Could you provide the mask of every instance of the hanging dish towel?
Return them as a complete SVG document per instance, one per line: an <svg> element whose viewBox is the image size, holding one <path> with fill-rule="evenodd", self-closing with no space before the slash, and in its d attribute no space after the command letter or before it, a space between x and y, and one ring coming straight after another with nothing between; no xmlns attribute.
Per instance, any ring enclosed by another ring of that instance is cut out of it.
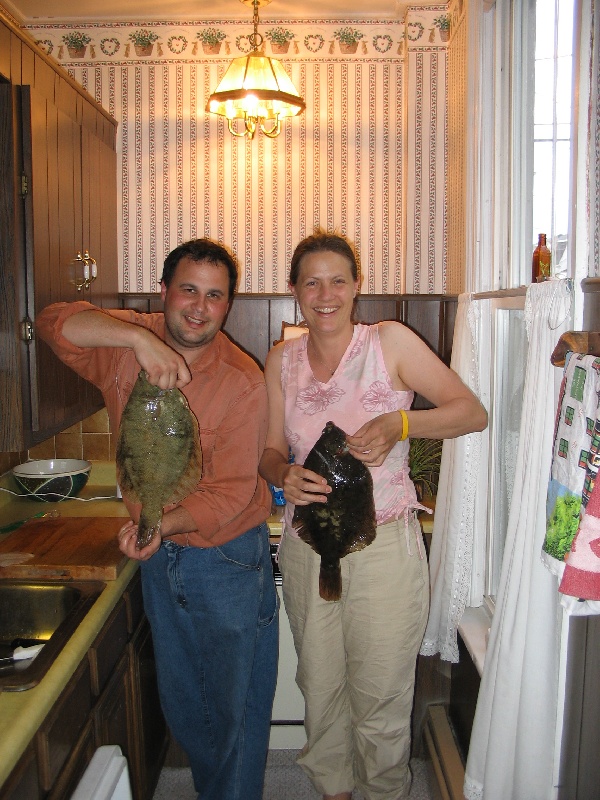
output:
<svg viewBox="0 0 600 800"><path fill-rule="evenodd" d="M547 497L547 522L546 535L542 550L542 561L560 580L569 565L569 583L560 586L561 602L572 615L600 613L600 596L586 596L575 590L576 597L569 596L573 593L565 589L567 585L574 587L573 580L577 574L579 587L583 585L582 580L585 574L586 585L600 586L600 558L594 554L595 542L599 535L592 531L594 519L600 527L600 494L590 509L591 515L585 527L587 532L575 547L578 553L575 561L571 562L575 539L587 515L587 507L592 495L600 461L600 359L593 356L570 353L567 357L560 393L555 426L552 467ZM593 564L599 571L594 573ZM579 570L575 574L570 568Z"/></svg>

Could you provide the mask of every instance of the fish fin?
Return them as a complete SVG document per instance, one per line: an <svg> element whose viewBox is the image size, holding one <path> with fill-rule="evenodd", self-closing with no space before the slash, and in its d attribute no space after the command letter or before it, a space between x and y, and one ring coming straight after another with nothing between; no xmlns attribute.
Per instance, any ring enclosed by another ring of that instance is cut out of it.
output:
<svg viewBox="0 0 600 800"><path fill-rule="evenodd" d="M365 530L361 528L360 533L358 533L355 540L348 548L348 553L352 552L356 552L364 549L374 541L376 537L376 527L374 526Z"/></svg>
<svg viewBox="0 0 600 800"><path fill-rule="evenodd" d="M313 538L308 525L300 519L298 526L296 528L299 538L307 544L314 550L318 552L316 544ZM294 522L298 521L295 517Z"/></svg>
<svg viewBox="0 0 600 800"><path fill-rule="evenodd" d="M324 564L322 559L319 576L319 594L321 598L327 601L336 601L341 598L342 586L341 570L339 560L333 564Z"/></svg>

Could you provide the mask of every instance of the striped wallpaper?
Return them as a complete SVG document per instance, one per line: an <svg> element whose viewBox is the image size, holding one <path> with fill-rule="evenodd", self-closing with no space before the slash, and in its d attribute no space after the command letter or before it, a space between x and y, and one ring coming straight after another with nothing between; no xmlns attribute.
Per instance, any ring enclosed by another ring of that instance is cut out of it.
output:
<svg viewBox="0 0 600 800"><path fill-rule="evenodd" d="M442 292L446 286L445 224L446 48L430 19L445 6L432 6L431 12L416 11L404 21L348 23L364 34L355 54L341 54L333 33L340 23L287 23L295 37L289 54L281 58L306 103L305 113L284 123L281 135L273 140L258 133L253 140L231 136L222 118L205 113L206 102L233 56L247 49L248 23L210 22L228 34L220 54L206 55L193 39L204 23L164 23L151 29L159 36L151 55L139 56L128 39L135 27L126 23L78 28L93 40L82 59L71 56L61 41L71 26L43 26L29 31L118 122L120 289L127 292L156 292L165 255L182 240L204 235L226 243L237 254L241 268L240 292L287 292L287 270L296 243L319 226L344 233L354 242L362 264L363 293Z"/></svg>

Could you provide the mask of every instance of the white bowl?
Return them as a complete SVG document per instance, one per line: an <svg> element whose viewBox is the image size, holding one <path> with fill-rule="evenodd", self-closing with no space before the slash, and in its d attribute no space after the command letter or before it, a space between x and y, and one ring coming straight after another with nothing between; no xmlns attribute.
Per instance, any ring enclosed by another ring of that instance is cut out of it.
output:
<svg viewBox="0 0 600 800"><path fill-rule="evenodd" d="M89 461L74 459L52 459L50 460L35 460L24 463L13 468L12 473L18 485L24 492L27 498L45 502L58 502L77 495L87 483L92 465Z"/></svg>

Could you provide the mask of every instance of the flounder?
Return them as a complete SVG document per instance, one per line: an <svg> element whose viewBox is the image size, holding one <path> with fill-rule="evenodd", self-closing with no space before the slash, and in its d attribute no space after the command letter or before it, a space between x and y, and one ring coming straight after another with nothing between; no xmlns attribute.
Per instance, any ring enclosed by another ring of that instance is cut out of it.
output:
<svg viewBox="0 0 600 800"><path fill-rule="evenodd" d="M128 500L142 505L138 526L137 549L146 546L160 531L164 505L181 501L194 490L202 476L202 455L197 421L185 397L178 389L162 390L148 382L146 374L142 369L122 414L116 451L117 479L122 492Z"/></svg>
<svg viewBox="0 0 600 800"><path fill-rule="evenodd" d="M368 468L350 453L346 444L346 433L332 422L328 422L321 435L304 462L304 467L324 477L332 490L326 504L317 502L295 507L293 523L297 528L299 537L313 548L321 557L319 581L319 593L324 600L340 600L342 587L340 560L349 553L363 549L374 541L376 533L376 520L372 477Z"/></svg>

